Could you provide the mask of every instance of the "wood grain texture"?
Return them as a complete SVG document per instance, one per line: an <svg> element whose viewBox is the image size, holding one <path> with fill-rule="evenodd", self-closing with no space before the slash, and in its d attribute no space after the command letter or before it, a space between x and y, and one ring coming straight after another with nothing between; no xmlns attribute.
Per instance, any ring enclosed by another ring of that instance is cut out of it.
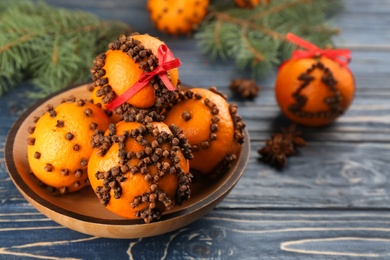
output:
<svg viewBox="0 0 390 260"><path fill-rule="evenodd" d="M388 211L357 211L341 213L337 211L284 211L222 210L215 210L196 222L186 227L160 236L140 239L106 239L87 236L67 229L45 218L28 206L19 206L10 211L6 211L0 214L0 239L2 243L0 247L0 255L8 259L32 256L37 259L105 259L114 255L118 259L273 259L339 259L343 256L374 257L379 257L383 259L390 257L390 215ZM57 237L53 242L52 237Z"/></svg>
<svg viewBox="0 0 390 260"><path fill-rule="evenodd" d="M153 28L145 8L147 1L59 0L46 0L52 5L92 12L104 19L117 19L130 24L138 31L160 37L183 62L179 75L184 83L205 88L214 85L229 96L229 101L238 103L239 113L244 118L252 142L249 163L241 179L229 195L217 208L200 220L184 228L160 236L142 239L122 240L101 239L84 235L59 226L36 211L22 197L10 180L4 162L4 141L12 124L33 101L24 99L23 90L32 87L28 84L23 84L0 100L0 259L26 259L33 257L40 259L104 259L114 256L119 259L319 259L390 258L390 179L390 78L390 0L346 0L344 10L332 19L332 23L341 29L341 34L335 40L336 45L353 51L350 67L354 74L356 82L356 97L350 109L331 126L317 129L301 128L308 145L299 149L299 153L288 160L288 167L279 171L259 161L257 151L270 134L291 123L281 115L275 100L273 91L276 69L256 82L262 87L258 97L250 101L241 99L231 94L228 87L232 79L250 77L249 73L238 70L232 62L212 62L201 54L192 37L173 37L161 34Z"/></svg>
<svg viewBox="0 0 390 260"><path fill-rule="evenodd" d="M301 149L298 155L291 157L286 168L281 171L276 170L263 163L259 163L255 147L260 147L259 143L253 142L250 160L242 178L230 194L219 206L226 208L293 208L333 208L337 209L378 208L388 209L390 204L389 197L388 165L390 154L390 145L374 144L355 144L331 142L311 143L306 147Z"/></svg>

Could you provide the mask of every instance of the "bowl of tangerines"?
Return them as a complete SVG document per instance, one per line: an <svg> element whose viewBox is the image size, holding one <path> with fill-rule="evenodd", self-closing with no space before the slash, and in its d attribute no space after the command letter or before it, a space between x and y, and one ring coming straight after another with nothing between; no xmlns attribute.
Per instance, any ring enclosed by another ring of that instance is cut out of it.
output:
<svg viewBox="0 0 390 260"><path fill-rule="evenodd" d="M180 84L179 71L180 62L163 42L148 35L133 34L129 36L121 35L119 39L109 44L107 51L97 56L90 71L93 83L72 87L49 96L27 109L13 125L6 140L6 164L11 177L21 194L39 211L56 222L71 229L94 236L117 238L138 238L162 234L185 226L206 214L225 198L241 177L249 156L249 138L243 121L237 112L237 106L227 103L226 96L214 87L208 89L188 87Z"/></svg>

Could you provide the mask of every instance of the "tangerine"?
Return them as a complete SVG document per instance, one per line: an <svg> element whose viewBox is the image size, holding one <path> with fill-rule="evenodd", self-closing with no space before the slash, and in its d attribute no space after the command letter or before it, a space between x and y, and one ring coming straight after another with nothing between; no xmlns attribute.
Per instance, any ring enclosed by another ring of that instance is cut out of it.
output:
<svg viewBox="0 0 390 260"><path fill-rule="evenodd" d="M167 0L148 0L147 5L150 17L154 24L157 29L165 33L176 35L185 34L189 33L194 30L196 30L208 12L209 0Z"/></svg>
<svg viewBox="0 0 390 260"><path fill-rule="evenodd" d="M165 124L160 122L150 122L145 124L137 122L126 122L122 121L115 125L112 123L104 135L95 135L93 139L97 142L88 164L88 173L92 187L103 205L109 210L123 217L132 219L141 218L147 223L159 218L162 212L170 208L182 199L188 199L190 195L189 184L191 177L189 170L189 163L187 158L190 154L189 148L182 145L188 142L177 127L169 127ZM105 140L101 144L99 140Z"/></svg>
<svg viewBox="0 0 390 260"><path fill-rule="evenodd" d="M278 73L275 85L275 95L279 106L284 114L293 121L303 125L316 127L327 125L331 123L346 111L353 101L355 90L355 83L353 75L349 69L326 57L321 57L318 59L309 58L301 59L291 59L283 64Z"/></svg>
<svg viewBox="0 0 390 260"><path fill-rule="evenodd" d="M164 122L169 125L172 124L177 126L182 129L192 147L194 158L190 162L190 167L199 171L205 174L220 174L220 171L224 171L233 160L235 160L241 148L244 138L242 131L245 126L245 124L237 114L237 107L228 103L224 96L219 93L215 87L210 90L199 88L195 88L185 91L181 91L177 100L177 103L172 106L167 113Z"/></svg>
<svg viewBox="0 0 390 260"><path fill-rule="evenodd" d="M98 88L94 88L93 86L93 89L91 91L90 100L95 104L104 110L106 113L110 118L112 123L117 123L122 120L119 114L113 113L107 109L105 104L102 101L102 96L97 96L96 93L98 90Z"/></svg>
<svg viewBox="0 0 390 260"><path fill-rule="evenodd" d="M87 165L92 149L90 145L90 140L95 130L103 130L107 129L110 122L109 118L102 109L95 105L82 99L77 101L72 99L55 107L47 105L47 112L40 117L35 126L29 128L30 134L28 140L28 160L31 170L38 179L47 185L58 189L62 194L79 190L83 187L89 185L87 171Z"/></svg>
<svg viewBox="0 0 390 260"><path fill-rule="evenodd" d="M130 36L121 35L117 41L109 44L109 50L102 54L98 55L91 70L96 86L100 86L99 90L95 92L98 97L102 96L102 103L106 104L113 100L115 96L119 96L133 86L139 79L141 74L145 72L149 72L155 69L158 65L158 47L165 43L158 39L147 34L134 34ZM154 106L157 98L162 94L156 92L162 91L165 87L156 85L152 81L127 100L128 103L137 108L148 108ZM173 86L177 88L179 80L178 68L174 68L167 71L168 76Z"/></svg>
<svg viewBox="0 0 390 260"><path fill-rule="evenodd" d="M246 8L251 9L257 6L262 1L260 0L234 0L235 4L239 7L242 8Z"/></svg>

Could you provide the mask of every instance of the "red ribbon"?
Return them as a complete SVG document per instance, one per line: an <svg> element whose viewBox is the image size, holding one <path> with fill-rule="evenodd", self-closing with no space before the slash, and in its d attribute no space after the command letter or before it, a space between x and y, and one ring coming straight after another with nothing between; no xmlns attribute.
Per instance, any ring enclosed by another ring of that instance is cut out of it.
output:
<svg viewBox="0 0 390 260"><path fill-rule="evenodd" d="M161 44L158 49L158 60L159 60L157 68L150 72L145 72L140 75L138 81L132 86L119 96L106 105L106 109L112 110L117 107L124 103L138 92L149 83L154 76L158 75L168 90L172 91L176 89L172 84L169 78L168 79L167 71L171 69L178 68L181 64L180 59L177 58L175 59L171 51L165 44Z"/></svg>
<svg viewBox="0 0 390 260"><path fill-rule="evenodd" d="M310 58L324 56L335 61L344 67L347 67L349 62L351 61L350 54L351 56L351 51L347 49L326 49L324 50L313 44L289 32L286 36L286 40L287 40L305 49L306 50L295 50L292 55L292 58L295 59Z"/></svg>

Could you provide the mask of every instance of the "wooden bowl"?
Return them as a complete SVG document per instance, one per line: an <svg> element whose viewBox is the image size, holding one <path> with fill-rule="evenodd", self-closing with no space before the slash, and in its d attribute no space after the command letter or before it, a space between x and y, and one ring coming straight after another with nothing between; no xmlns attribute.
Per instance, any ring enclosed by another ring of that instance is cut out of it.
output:
<svg viewBox="0 0 390 260"><path fill-rule="evenodd" d="M139 220L131 220L123 218L112 213L102 206L91 188L87 187L77 192L64 195L58 195L51 193L45 188L41 186L30 170L27 159L27 149L28 127L34 124L34 117L43 115L47 104L58 105L62 99L73 95L79 98L89 98L90 92L87 91L87 85L82 85L56 93L38 102L23 113L11 128L6 140L5 151L5 159L7 168L14 183L23 196L38 210L52 220L64 226L82 233L100 237L115 238L140 238L158 235L181 228L200 218L215 207L225 198L241 177L248 161L250 148L248 131L245 131L246 139L239 157L230 169L222 176L207 185L199 185L191 195L191 199L185 202L180 206L175 206L172 210L165 212L160 220L146 224Z"/></svg>

